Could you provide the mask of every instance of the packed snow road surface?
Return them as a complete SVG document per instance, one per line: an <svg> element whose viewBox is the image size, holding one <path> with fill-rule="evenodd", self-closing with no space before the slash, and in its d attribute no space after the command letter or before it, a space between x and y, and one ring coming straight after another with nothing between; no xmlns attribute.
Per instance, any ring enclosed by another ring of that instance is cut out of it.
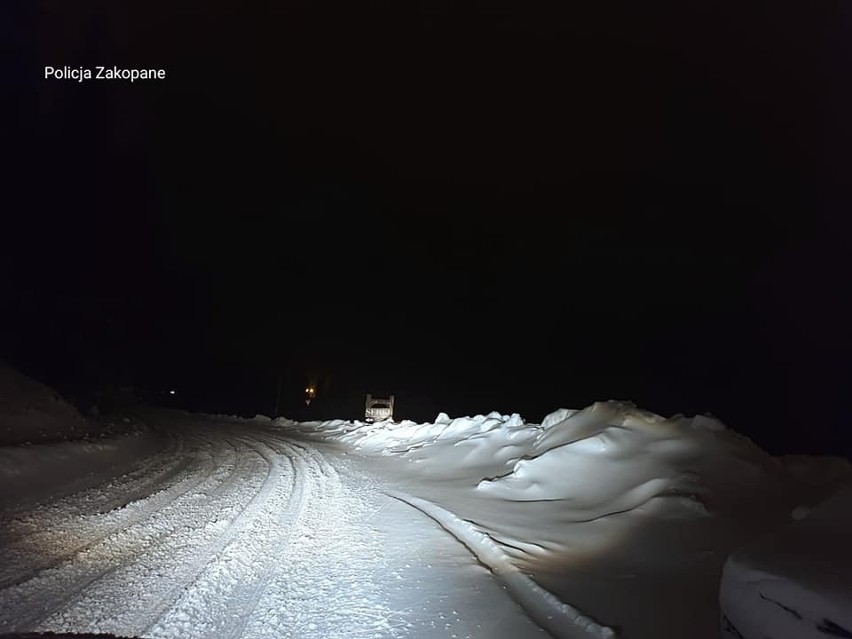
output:
<svg viewBox="0 0 852 639"><path fill-rule="evenodd" d="M160 418L159 429L166 445L131 468L121 469L99 484L52 501L7 507L0 536L0 633L40 631L110 633L122 636L223 638L260 637L538 637L547 636L508 595L505 587L463 545L415 508L385 494L378 482L349 462L345 454L286 438L281 433L249 422L210 418Z"/></svg>
<svg viewBox="0 0 852 639"><path fill-rule="evenodd" d="M452 419L442 413L433 423L296 422L258 417L252 420L149 410L138 427L87 441L0 447L0 634L37 631L110 633L125 637L219 639L346 637L408 639L461 638L654 639L717 639L724 613L731 628L756 629L766 603L786 629L785 610L799 610L809 630L849 629L843 606L849 600L847 588L804 577L798 566L790 574L821 594L820 607L792 588L770 593L750 587L748 565L770 574L775 562L746 553L725 564L731 551L805 516L795 540L825 529L838 540L849 530L843 517L807 518L839 482L852 482L852 468L845 459L774 458L709 416L663 418L623 402L600 402L580 410L558 409L539 424L497 413ZM723 589L724 612L719 607L720 581L726 564ZM741 590L756 604L741 605Z"/></svg>

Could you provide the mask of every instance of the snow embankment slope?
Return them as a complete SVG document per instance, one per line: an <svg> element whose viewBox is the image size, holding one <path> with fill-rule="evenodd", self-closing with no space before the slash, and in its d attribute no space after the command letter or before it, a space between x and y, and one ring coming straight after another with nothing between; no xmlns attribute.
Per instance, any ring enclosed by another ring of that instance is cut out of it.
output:
<svg viewBox="0 0 852 639"><path fill-rule="evenodd" d="M299 429L346 444L363 453L394 457L410 463L410 469L416 474L445 481L453 479L474 487L478 496L510 502L558 502L565 521L582 521L635 509L656 500L668 502L699 516L755 507L754 499L760 495L763 509L807 497L805 487L818 488L850 473L849 464L838 459L832 474L819 478L819 465L808 466L802 458L782 463L710 416L664 418L624 402L598 402L580 411L561 409L547 416L541 424L525 423L519 415L488 414L452 419L442 413L434 423L394 422L360 423L339 420L298 424L277 419L278 426Z"/></svg>
<svg viewBox="0 0 852 639"><path fill-rule="evenodd" d="M140 463L166 446L164 439L155 435L144 425L128 418L96 421L86 419L53 389L20 373L11 367L0 364L0 513L30 506L46 498L54 498L97 484Z"/></svg>
<svg viewBox="0 0 852 639"><path fill-rule="evenodd" d="M92 431L92 425L70 404L63 399L57 392L45 385L29 378L8 366L0 364L0 446L7 446L73 439L84 436Z"/></svg>

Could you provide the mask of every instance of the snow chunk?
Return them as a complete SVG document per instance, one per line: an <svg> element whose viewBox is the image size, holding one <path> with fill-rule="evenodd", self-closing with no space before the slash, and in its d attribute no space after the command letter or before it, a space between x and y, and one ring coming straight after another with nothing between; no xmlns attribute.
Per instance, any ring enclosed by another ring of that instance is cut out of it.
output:
<svg viewBox="0 0 852 639"><path fill-rule="evenodd" d="M726 430L726 426L721 421L710 415L697 415L688 421L689 427L696 429L703 429L713 431L722 431Z"/></svg>
<svg viewBox="0 0 852 639"><path fill-rule="evenodd" d="M562 408L549 414L545 417L541 424L541 428L546 430L572 416L572 415L578 411Z"/></svg>

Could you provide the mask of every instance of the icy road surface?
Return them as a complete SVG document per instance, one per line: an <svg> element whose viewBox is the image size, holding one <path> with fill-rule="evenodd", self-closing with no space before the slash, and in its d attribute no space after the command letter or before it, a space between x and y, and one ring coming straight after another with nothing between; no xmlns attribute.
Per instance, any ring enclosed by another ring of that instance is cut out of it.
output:
<svg viewBox="0 0 852 639"><path fill-rule="evenodd" d="M0 534L0 633L36 631L101 632L134 637L252 638L257 637L548 637L510 595L511 584L485 567L470 550L420 510L386 493L390 490L339 449L291 439L264 425L216 418L174 419L158 426L166 443L157 452L106 475L100 465L88 488L60 498L6 509Z"/></svg>

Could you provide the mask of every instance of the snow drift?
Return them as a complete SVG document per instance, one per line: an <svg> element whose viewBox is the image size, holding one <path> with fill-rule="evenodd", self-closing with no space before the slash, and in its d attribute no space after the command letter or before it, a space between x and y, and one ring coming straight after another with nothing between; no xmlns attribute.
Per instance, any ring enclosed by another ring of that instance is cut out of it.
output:
<svg viewBox="0 0 852 639"><path fill-rule="evenodd" d="M454 479L471 486L479 497L516 502L557 502L567 520L580 521L634 509L661 500L698 515L734 510L748 502L751 508L758 497L762 500L761 509L776 506L792 497L803 498L804 487L819 488L850 474L849 463L837 459L829 474L821 466L792 458L783 464L711 416L664 418L624 402L598 402L582 410L561 409L547 416L541 424L527 424L518 414L504 415L497 413L452 419L442 412L433 423L395 422L360 423L338 420L297 424L278 419L276 425L298 429L345 444L365 454L389 456L408 462L413 473L445 481Z"/></svg>

